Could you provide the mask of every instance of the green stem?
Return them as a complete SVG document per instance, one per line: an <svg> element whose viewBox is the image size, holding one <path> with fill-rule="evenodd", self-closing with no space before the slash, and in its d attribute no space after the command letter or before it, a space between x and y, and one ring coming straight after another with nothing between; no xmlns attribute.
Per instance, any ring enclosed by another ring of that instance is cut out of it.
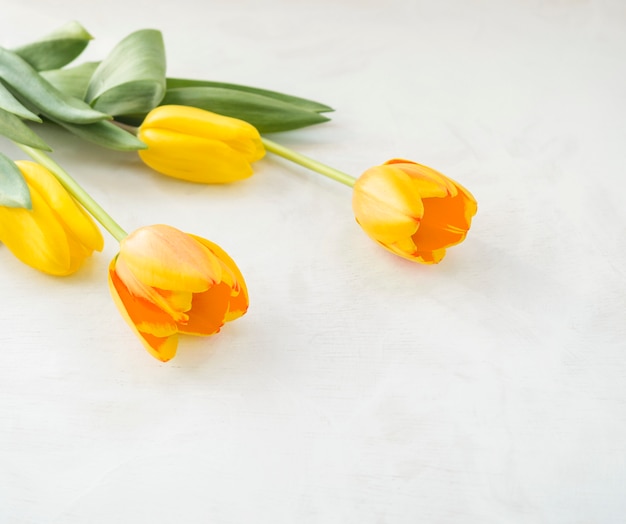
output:
<svg viewBox="0 0 626 524"><path fill-rule="evenodd" d="M40 164L49 170L72 196L115 238L119 242L128 235L100 205L60 166L49 156L42 151L22 144L16 143L19 147Z"/></svg>
<svg viewBox="0 0 626 524"><path fill-rule="evenodd" d="M333 168L303 155L263 137L262 141L267 151L271 152L296 163L302 166L317 172L350 187L354 186L356 179L346 173Z"/></svg>

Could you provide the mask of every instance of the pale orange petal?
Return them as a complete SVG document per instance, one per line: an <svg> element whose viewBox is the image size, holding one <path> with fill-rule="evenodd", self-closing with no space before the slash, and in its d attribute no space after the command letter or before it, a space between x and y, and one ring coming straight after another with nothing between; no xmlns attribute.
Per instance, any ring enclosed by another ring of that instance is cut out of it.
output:
<svg viewBox="0 0 626 524"><path fill-rule="evenodd" d="M121 242L120 255L136 278L148 286L166 290L185 291L194 293L205 291L212 285L221 280L221 265L215 256L205 250L190 236L175 228L165 225L154 225L138 229Z"/></svg>
<svg viewBox="0 0 626 524"><path fill-rule="evenodd" d="M355 183L352 202L354 214L357 221L367 234L376 240L385 243L392 243L411 236L417 229L423 213L423 207L420 193L410 177L400 169L394 166L377 166L366 171Z"/></svg>

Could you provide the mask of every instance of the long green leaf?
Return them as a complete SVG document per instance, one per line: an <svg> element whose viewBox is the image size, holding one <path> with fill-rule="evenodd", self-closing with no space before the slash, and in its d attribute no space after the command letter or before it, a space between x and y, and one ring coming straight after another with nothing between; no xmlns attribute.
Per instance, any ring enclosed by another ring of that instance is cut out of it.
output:
<svg viewBox="0 0 626 524"><path fill-rule="evenodd" d="M0 109L3 109L21 118L37 122L41 122L42 120L18 101L13 95L4 85L0 80Z"/></svg>
<svg viewBox="0 0 626 524"><path fill-rule="evenodd" d="M32 68L29 64L16 54L0 47L0 78L6 82L15 94L17 94L35 107L43 114L62 121L73 123L89 123L109 118L107 114L95 110L83 101L65 94L55 88Z"/></svg>
<svg viewBox="0 0 626 524"><path fill-rule="evenodd" d="M29 188L20 171L16 164L10 159L0 152L0 206L20 208L32 209L32 205Z"/></svg>
<svg viewBox="0 0 626 524"><path fill-rule="evenodd" d="M35 148L48 151L52 151L50 147L19 118L13 114L1 109L0 110L0 134L16 142Z"/></svg>
<svg viewBox="0 0 626 524"><path fill-rule="evenodd" d="M36 70L40 71L60 68L68 64L80 55L93 37L77 22L73 21L68 23L49 34L38 40L15 49L14 52L20 56Z"/></svg>
<svg viewBox="0 0 626 524"><path fill-rule="evenodd" d="M100 62L87 62L80 65L70 68L49 70L39 73L58 90L68 95L81 99L85 98L91 77L98 66Z"/></svg>
<svg viewBox="0 0 626 524"><path fill-rule="evenodd" d="M331 107L314 101L270 90L243 85L228 83L211 81L177 78L167 78L167 89L172 89L186 87L206 87L219 88L256 94L294 105L308 111L321 112L330 112L334 110Z"/></svg>
<svg viewBox="0 0 626 524"><path fill-rule="evenodd" d="M134 135L122 129L115 124L109 121L103 121L90 124L77 125L56 121L56 123L80 138L91 142L106 148L121 151L134 151L147 148L147 146Z"/></svg>
<svg viewBox="0 0 626 524"><path fill-rule="evenodd" d="M192 106L246 121L250 123L263 133L286 131L328 121L328 118L316 112L307 110L283 101L255 93L214 87L190 87L184 88L168 89L162 103L168 104Z"/></svg>
<svg viewBox="0 0 626 524"><path fill-rule="evenodd" d="M161 33L156 30L144 29L131 34L121 41L101 63L93 74L87 92L86 99L95 109L106 112L114 116L137 113L146 113L158 105L165 92L165 52Z"/></svg>

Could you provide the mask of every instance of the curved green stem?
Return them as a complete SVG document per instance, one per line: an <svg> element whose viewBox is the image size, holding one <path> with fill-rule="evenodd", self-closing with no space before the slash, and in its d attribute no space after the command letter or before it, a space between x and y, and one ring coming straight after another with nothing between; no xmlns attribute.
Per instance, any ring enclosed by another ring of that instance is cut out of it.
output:
<svg viewBox="0 0 626 524"><path fill-rule="evenodd" d="M302 166L317 172L350 187L354 186L356 179L344 172L340 171L285 147L263 137L261 139L267 151L271 152L296 163Z"/></svg>
<svg viewBox="0 0 626 524"><path fill-rule="evenodd" d="M51 172L64 187L118 242L128 235L100 205L60 166L49 156L42 151L22 144L15 143L32 158Z"/></svg>

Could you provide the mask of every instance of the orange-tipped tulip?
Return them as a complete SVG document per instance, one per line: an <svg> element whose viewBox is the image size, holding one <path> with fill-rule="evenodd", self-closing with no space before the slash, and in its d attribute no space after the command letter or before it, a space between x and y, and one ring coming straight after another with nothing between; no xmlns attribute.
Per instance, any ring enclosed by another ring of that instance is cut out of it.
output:
<svg viewBox="0 0 626 524"><path fill-rule="evenodd" d="M139 129L138 138L147 145L147 149L137 151L143 162L156 171L169 176L189 181L203 183L228 183L247 178L253 174L251 163L263 157L265 153L258 130L250 124L241 120L220 115L194 107L171 105L164 105L156 108L147 115Z"/></svg>
<svg viewBox="0 0 626 524"><path fill-rule="evenodd" d="M32 209L0 207L0 241L6 245L16 257L26 264L51 275L64 276L75 272L94 251L101 251L103 247L103 239L100 231L92 219L46 168L32 161L16 162L30 190Z"/></svg>
<svg viewBox="0 0 626 524"><path fill-rule="evenodd" d="M409 260L427 264L439 263L445 255L447 248L462 242L465 238L477 209L477 204L472 194L456 182L431 168L406 160L394 159L366 171L354 184L353 207L356 220L369 236L390 251Z"/></svg>
<svg viewBox="0 0 626 524"><path fill-rule="evenodd" d="M225 322L238 318L244 314L248 307L248 296L244 279L234 261L216 244L166 225L155 225L140 228L120 242L120 253L111 262L109 270L109 284L114 299L123 316L139 337L148 351L156 358L164 362L170 360L176 353L179 333L203 336L217 333Z"/></svg>

